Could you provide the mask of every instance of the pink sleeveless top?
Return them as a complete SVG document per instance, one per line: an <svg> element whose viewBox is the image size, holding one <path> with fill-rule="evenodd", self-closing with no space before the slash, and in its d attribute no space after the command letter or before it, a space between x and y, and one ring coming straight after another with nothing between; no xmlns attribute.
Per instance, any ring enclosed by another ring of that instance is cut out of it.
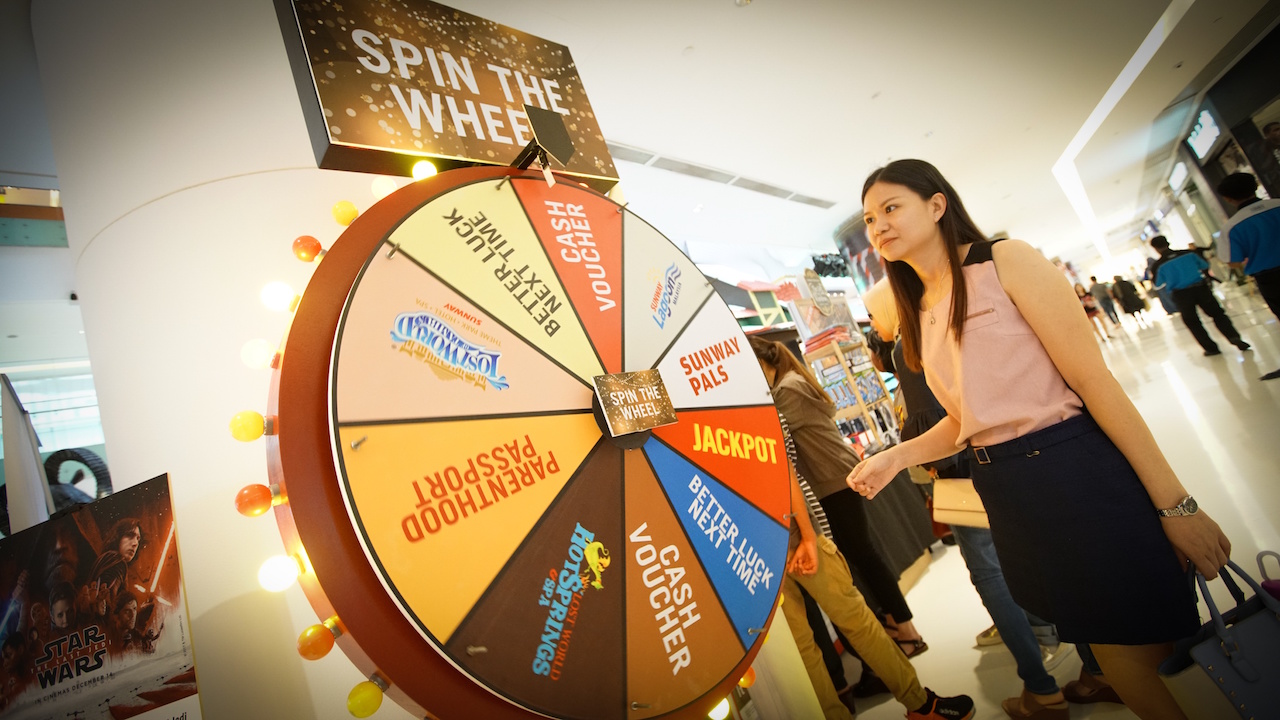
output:
<svg viewBox="0 0 1280 720"><path fill-rule="evenodd" d="M962 267L969 299L962 343L957 343L949 331L951 299L950 292L934 307L936 322L930 325L928 311L921 312L922 360L928 385L949 415L960 423L959 443L985 447L1017 438L1083 413L1080 398L1069 388L1036 335L1000 285L989 243L974 243Z"/></svg>

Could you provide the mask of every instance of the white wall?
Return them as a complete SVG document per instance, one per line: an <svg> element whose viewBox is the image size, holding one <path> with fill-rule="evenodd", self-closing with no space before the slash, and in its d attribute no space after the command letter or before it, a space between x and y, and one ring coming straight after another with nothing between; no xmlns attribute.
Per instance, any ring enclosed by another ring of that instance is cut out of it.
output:
<svg viewBox="0 0 1280 720"><path fill-rule="evenodd" d="M31 0L3 0L0 4L0 85L0 128L4 129L0 142L0 185L47 189L56 189L57 181L40 84L38 80L30 30Z"/></svg>

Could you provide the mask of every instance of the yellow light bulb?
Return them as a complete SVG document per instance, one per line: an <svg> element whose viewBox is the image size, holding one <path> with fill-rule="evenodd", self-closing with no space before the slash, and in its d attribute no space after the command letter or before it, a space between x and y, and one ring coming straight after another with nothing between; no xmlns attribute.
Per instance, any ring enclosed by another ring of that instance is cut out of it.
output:
<svg viewBox="0 0 1280 720"><path fill-rule="evenodd" d="M375 683L366 680L356 685L349 694L347 704L348 710L354 717L361 718L369 717L379 709L383 699L383 692Z"/></svg>
<svg viewBox="0 0 1280 720"><path fill-rule="evenodd" d="M354 204L349 201L343 200L338 202L332 207L331 211L334 218L340 225L347 226L351 224L358 215L358 210Z"/></svg>
<svg viewBox="0 0 1280 720"><path fill-rule="evenodd" d="M438 171L434 164L427 160L420 160L413 165L412 170L412 176L416 182L436 175Z"/></svg>
<svg viewBox="0 0 1280 720"><path fill-rule="evenodd" d="M280 592L289 588L297 580L300 570L297 560L289 556L274 556L266 560L262 565L258 573L258 579L261 586L265 589L272 592Z"/></svg>
<svg viewBox="0 0 1280 720"><path fill-rule="evenodd" d="M294 290L286 283L279 281L272 281L265 285L260 292L260 299L267 308L274 311L284 311L290 309L296 297Z"/></svg>
<svg viewBox="0 0 1280 720"><path fill-rule="evenodd" d="M262 436L265 431L265 418L260 414L253 411L243 411L233 416L230 422L230 430L234 438L242 442L251 442Z"/></svg>
<svg viewBox="0 0 1280 720"><path fill-rule="evenodd" d="M724 720L730 715L730 706L728 697L726 697L708 713L708 717L712 720Z"/></svg>

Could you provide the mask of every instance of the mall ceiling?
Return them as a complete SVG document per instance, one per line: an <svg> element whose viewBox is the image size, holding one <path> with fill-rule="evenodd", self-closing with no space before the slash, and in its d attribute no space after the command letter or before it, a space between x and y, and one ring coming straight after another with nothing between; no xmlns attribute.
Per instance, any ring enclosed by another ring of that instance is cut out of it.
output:
<svg viewBox="0 0 1280 720"><path fill-rule="evenodd" d="M1173 147L1187 129L1198 98L1280 15L1280 0L964 0L897 0L890 2L830 0L591 0L449 0L446 4L569 46L607 140L650 163L618 162L622 190L631 207L724 279L773 280L780 267L806 265L810 253L832 251L832 231L858 211L861 183L869 171L893 158L920 157L935 163L949 177L982 229L1026 239L1046 252L1088 266L1098 258L1098 243L1117 254L1132 247L1137 229L1161 200L1160 187L1172 167ZM0 0L1 104L0 184L57 187L30 31L30 0ZM683 162L797 193L792 201L666 169ZM1068 195L1052 170L1063 158L1078 190Z"/></svg>
<svg viewBox="0 0 1280 720"><path fill-rule="evenodd" d="M727 195L708 183L646 168L620 167L625 192L653 224L686 245L696 261L708 263L730 254L724 245L758 244L830 250L831 231L856 211L865 174L892 158L921 157L938 165L958 189L981 228L1026 239L1049 253L1088 262L1094 254L1092 237L1054 176L1053 166L1070 148L1099 231L1125 250L1159 198L1158 188L1172 166L1173 142L1189 125L1194 96L1223 72L1276 17L1278 3L1261 0L1075 0L1071 2L1000 0L899 0L892 2L733 0L646 3L498 0L455 0L452 5L569 46L608 140L760 181L838 204L828 211L739 190Z"/></svg>

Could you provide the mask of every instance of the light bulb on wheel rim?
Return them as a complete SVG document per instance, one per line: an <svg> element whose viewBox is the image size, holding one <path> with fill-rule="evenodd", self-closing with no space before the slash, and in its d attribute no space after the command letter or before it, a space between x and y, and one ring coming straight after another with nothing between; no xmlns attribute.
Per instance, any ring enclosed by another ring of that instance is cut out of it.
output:
<svg viewBox="0 0 1280 720"><path fill-rule="evenodd" d="M296 296L295 292L288 284L281 281L272 281L265 285L260 292L260 299L267 308L274 311L284 311L290 308Z"/></svg>
<svg viewBox="0 0 1280 720"><path fill-rule="evenodd" d="M274 556L266 560L262 565L258 573L258 579L261 586L265 589L272 592L280 592L289 588L297 579L301 571L300 565L296 559L290 556Z"/></svg>

